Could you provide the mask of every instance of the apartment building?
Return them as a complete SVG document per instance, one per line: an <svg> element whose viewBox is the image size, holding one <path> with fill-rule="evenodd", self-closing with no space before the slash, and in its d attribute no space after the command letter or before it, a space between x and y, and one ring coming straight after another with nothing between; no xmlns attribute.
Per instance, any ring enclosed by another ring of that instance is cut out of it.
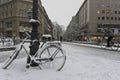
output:
<svg viewBox="0 0 120 80"><path fill-rule="evenodd" d="M120 32L120 0L85 0L84 2L75 16L77 18L79 27L80 29L79 33L80 31L81 35L87 36L86 37L86 39L88 38L92 38L96 36L100 36L104 34L100 34L99 32L101 29L105 29L112 30L114 34L119 34Z"/></svg>
<svg viewBox="0 0 120 80"><path fill-rule="evenodd" d="M32 28L30 24L29 23L28 12L31 8L32 11L32 1L34 0L0 0L0 36L11 37L21 37L22 39L23 35L23 30L25 29L29 31L31 31ZM48 33L52 34L52 23L47 14L43 6L42 5L41 1L39 0L39 7L38 14L38 18L40 22L41 23L39 27L38 26L39 36L40 36L44 33Z"/></svg>

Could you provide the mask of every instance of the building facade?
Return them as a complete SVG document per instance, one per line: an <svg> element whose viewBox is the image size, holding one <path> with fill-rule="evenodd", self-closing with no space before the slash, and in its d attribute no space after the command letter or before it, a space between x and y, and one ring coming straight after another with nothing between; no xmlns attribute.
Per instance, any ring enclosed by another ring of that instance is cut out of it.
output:
<svg viewBox="0 0 120 80"><path fill-rule="evenodd" d="M78 23L76 24L78 24L80 29L79 31L82 36L86 36L86 40L88 38L94 38L96 36L100 36L104 34L99 33L101 29L102 30L105 29L112 30L114 34L119 34L120 32L120 0L85 0L84 2L75 16L78 21Z"/></svg>
<svg viewBox="0 0 120 80"><path fill-rule="evenodd" d="M34 0L0 0L0 36L11 37L18 37L22 38L23 36L23 30L25 29L29 31L31 31L32 28L30 24L29 25L28 10L30 10L31 9L32 11L32 1ZM38 0L39 2L38 18L40 22L41 23L39 27L38 26L39 36L40 36L45 33L49 33L52 34L52 23L47 14L40 0Z"/></svg>

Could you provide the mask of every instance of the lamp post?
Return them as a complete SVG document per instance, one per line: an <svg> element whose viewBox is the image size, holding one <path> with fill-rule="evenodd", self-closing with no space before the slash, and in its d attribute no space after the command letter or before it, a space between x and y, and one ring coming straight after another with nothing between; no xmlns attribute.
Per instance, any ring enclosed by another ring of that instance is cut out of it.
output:
<svg viewBox="0 0 120 80"><path fill-rule="evenodd" d="M30 45L30 55L32 56L36 53L38 49L40 44L39 45L38 31L39 22L38 21L38 0L33 0L33 4L32 13L32 20L30 20L30 24L32 25L31 40ZM38 64L34 62L33 62L29 65L34 66L38 66ZM31 60L30 59L28 56L27 63L29 64ZM25 66L28 68L29 68L29 66Z"/></svg>
<svg viewBox="0 0 120 80"><path fill-rule="evenodd" d="M32 29L31 40L37 39L38 41L38 28L37 30L39 23L36 21L32 22L31 21ZM32 8L33 15L32 16L34 20L38 20L38 0L33 0L33 10Z"/></svg>

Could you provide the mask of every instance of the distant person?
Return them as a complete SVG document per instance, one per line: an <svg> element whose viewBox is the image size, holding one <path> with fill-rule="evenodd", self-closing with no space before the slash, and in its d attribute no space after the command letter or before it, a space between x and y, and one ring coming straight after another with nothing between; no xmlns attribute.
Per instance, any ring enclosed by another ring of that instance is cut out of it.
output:
<svg viewBox="0 0 120 80"><path fill-rule="evenodd" d="M111 34L109 37L108 35L107 43L107 47L111 47L110 44L111 40L112 42L113 36Z"/></svg>
<svg viewBox="0 0 120 80"><path fill-rule="evenodd" d="M60 36L60 40L62 43L63 39L63 38L64 37Z"/></svg>
<svg viewBox="0 0 120 80"><path fill-rule="evenodd" d="M107 43L107 47L111 47L110 44L110 43L112 40L114 36L114 35L113 31L108 29L107 31L106 29L107 38L108 36Z"/></svg>

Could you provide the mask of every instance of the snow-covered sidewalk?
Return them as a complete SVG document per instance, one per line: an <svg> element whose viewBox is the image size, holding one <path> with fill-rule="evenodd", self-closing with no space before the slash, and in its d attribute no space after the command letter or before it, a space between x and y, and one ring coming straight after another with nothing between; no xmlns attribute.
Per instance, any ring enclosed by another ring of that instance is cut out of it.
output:
<svg viewBox="0 0 120 80"><path fill-rule="evenodd" d="M64 50L66 51L67 59L66 63L64 67L61 71L46 70L41 70L38 68L33 68L27 69L25 68L26 62L26 58L20 58L14 61L10 67L6 70L2 69L2 67L3 63L0 64L0 80L120 80L120 61L112 60L99 57L94 56L90 56L82 54L81 53L85 52L80 49L77 50L74 46L70 46L66 44L64 44L63 47ZM79 49L79 46L75 46L78 47Z"/></svg>
<svg viewBox="0 0 120 80"><path fill-rule="evenodd" d="M96 48L103 49L116 51L120 51L120 47L116 50L117 47L107 47L98 45L92 44L83 43L75 42L65 42L63 43L70 44L79 45L84 46Z"/></svg>

